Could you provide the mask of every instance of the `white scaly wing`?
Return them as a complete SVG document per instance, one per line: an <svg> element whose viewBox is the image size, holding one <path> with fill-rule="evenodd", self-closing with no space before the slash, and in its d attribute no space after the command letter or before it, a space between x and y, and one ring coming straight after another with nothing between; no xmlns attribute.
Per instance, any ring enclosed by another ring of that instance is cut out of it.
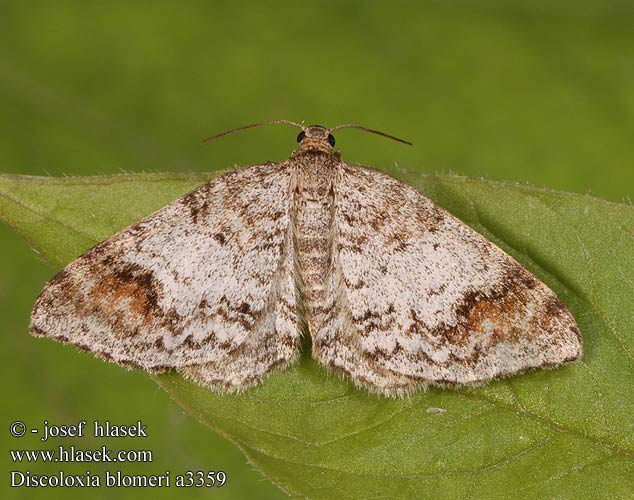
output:
<svg viewBox="0 0 634 500"><path fill-rule="evenodd" d="M327 318L313 330L313 355L326 367L350 376L357 384L386 395L404 395L429 385L481 384L491 379L523 371L532 367L551 366L577 359L581 353L581 339L574 319L552 291L506 253L410 187L380 172L341 163L334 191L334 232L332 252L332 268L326 287L327 302L324 306Z"/></svg>
<svg viewBox="0 0 634 500"><path fill-rule="evenodd" d="M71 263L46 285L34 306L31 322L31 333L76 345L110 361L155 372L176 368L207 387L231 390L251 386L273 367L287 365L298 356L298 327L293 276L289 205L293 174L287 163L251 166L220 176L99 244Z"/></svg>

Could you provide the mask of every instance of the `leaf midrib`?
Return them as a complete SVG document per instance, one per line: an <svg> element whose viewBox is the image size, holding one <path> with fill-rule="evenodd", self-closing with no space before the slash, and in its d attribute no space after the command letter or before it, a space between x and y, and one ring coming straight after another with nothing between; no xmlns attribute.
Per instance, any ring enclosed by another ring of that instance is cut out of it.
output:
<svg viewBox="0 0 634 500"><path fill-rule="evenodd" d="M384 473L360 472L339 468L335 468L317 464L309 464L293 461L287 458L271 454L240 442L242 449L247 449L253 452L287 463L304 467L362 477L371 477L401 479L425 479L452 476L477 474L481 474L498 467L503 464L509 463L531 451L539 448L549 443L552 439L554 435L550 435L543 439L532 443L526 448L503 458L494 463L477 468L461 470L447 471L425 474L404 474Z"/></svg>
<svg viewBox="0 0 634 500"><path fill-rule="evenodd" d="M36 208L27 205L23 202L16 199L5 192L0 192L1 197L40 217L44 220L50 221L63 227L92 242L97 242L98 240L96 236L86 233L62 220L53 218L43 213ZM14 226L7 222L9 226L13 227Z"/></svg>

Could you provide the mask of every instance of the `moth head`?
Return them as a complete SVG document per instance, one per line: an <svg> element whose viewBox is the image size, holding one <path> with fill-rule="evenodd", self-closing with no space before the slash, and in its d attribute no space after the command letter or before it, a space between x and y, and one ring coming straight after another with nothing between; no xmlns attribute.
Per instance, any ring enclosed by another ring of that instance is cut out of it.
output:
<svg viewBox="0 0 634 500"><path fill-rule="evenodd" d="M335 145L335 138L330 132L330 130L320 125L311 125L313 126L303 127L297 137L297 141L300 146L300 151L305 152L318 152L331 153L332 149Z"/></svg>

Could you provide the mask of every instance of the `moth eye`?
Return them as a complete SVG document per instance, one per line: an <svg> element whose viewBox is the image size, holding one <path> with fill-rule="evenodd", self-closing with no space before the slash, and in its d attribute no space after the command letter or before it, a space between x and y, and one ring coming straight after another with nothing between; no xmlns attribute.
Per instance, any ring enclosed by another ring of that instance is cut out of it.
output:
<svg viewBox="0 0 634 500"><path fill-rule="evenodd" d="M333 135L331 134L328 135L328 140L329 144L333 147L335 146L335 139Z"/></svg>
<svg viewBox="0 0 634 500"><path fill-rule="evenodd" d="M297 138L297 142L299 143L304 139L306 134L304 133L306 132L302 131L298 134Z"/></svg>

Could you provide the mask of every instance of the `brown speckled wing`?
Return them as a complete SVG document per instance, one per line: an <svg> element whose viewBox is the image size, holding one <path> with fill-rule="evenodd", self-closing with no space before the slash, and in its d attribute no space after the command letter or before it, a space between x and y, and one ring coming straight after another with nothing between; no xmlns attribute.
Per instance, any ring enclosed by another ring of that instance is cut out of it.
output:
<svg viewBox="0 0 634 500"><path fill-rule="evenodd" d="M69 265L47 284L35 304L31 321L31 333L76 345L110 361L155 372L175 368L206 386L222 390L240 389L252 385L274 367L287 365L298 356L298 325L293 274L289 205L293 173L286 162L253 166L222 175L94 247Z"/></svg>
<svg viewBox="0 0 634 500"><path fill-rule="evenodd" d="M312 333L314 356L326 367L351 377L355 383L372 391L390 395L408 394L428 385L478 384L535 367L547 367L578 359L582 349L580 335L573 317L552 291L506 253L410 187L381 172L340 163L334 187L333 233L331 267L325 290L324 320Z"/></svg>

